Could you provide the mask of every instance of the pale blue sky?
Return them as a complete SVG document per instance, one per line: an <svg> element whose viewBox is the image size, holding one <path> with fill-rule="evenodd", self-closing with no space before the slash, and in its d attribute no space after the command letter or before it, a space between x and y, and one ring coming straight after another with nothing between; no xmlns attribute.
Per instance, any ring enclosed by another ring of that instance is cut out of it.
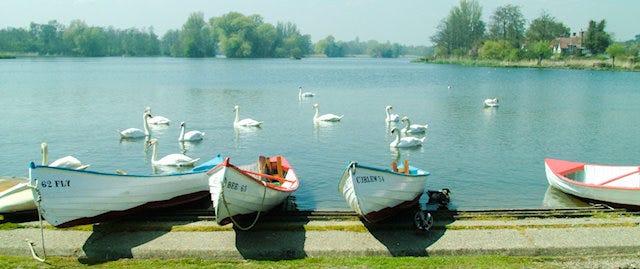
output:
<svg viewBox="0 0 640 269"><path fill-rule="evenodd" d="M89 25L102 27L113 26L120 29L153 27L156 33L161 36L169 29L180 29L191 13L200 11L204 13L206 19L220 16L231 11L235 11L248 15L257 14L262 16L267 23L290 22L296 24L302 33L311 35L313 43L332 34L337 40L350 41L357 37L362 41L373 39L382 42L390 41L406 45L431 45L430 37L434 34L440 21L447 16L452 7L460 5L458 0L436 1L424 0L271 0L106 0L1 0L0 4L0 28L13 27L27 28L30 22L45 23L54 19L65 25L75 19L83 20ZM559 21L571 28L572 32L586 30L589 20L607 20L607 32L613 33L616 40L623 41L631 39L640 33L639 0L478 0L483 9L483 20L488 23L491 15L497 7L509 4L519 5L527 23L536 18L545 10Z"/></svg>

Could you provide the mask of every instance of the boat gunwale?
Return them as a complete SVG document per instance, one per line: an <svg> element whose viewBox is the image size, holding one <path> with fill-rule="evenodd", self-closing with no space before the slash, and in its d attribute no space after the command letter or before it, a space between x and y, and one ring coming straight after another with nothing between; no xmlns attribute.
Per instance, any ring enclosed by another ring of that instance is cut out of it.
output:
<svg viewBox="0 0 640 269"><path fill-rule="evenodd" d="M418 174L408 174L400 172L392 171L394 170L381 168L365 165L363 165L357 162L354 162L357 168L359 167L379 172L383 172L391 174L398 175L413 177L417 177L430 176L430 172L421 168L409 165L410 169L412 167L420 171L424 172L424 174L416 173ZM352 162L349 162L346 167L344 171L348 171L349 167Z"/></svg>
<svg viewBox="0 0 640 269"><path fill-rule="evenodd" d="M70 168L41 165L36 164L30 161L29 168L35 170L35 169L48 168L56 170L64 171L68 171L89 174L104 176L131 177L130 178L136 177L137 178L149 178L172 177L190 175L208 173L206 172L210 170L203 170L195 171L196 168L204 166L202 165L197 166L192 169L180 172L180 171L164 174L122 174L105 172L89 170L79 170ZM219 155L211 159L205 163L220 157Z"/></svg>
<svg viewBox="0 0 640 269"><path fill-rule="evenodd" d="M207 171L207 175L210 175L224 167L231 168L235 170L242 175L258 184L264 184L270 189L282 192L292 192L298 189L299 185L299 180L295 171L289 164L285 157L281 155L274 156L275 157L279 156L282 158L283 162L282 161L283 166L286 164L287 169L294 173L295 177L295 180L286 179L286 178L252 171L239 168L239 167L231 163L230 162L230 158L226 157L224 161ZM273 178L278 178L280 182L284 181L292 183L290 187L285 187L281 185L276 185L269 182L263 181L254 177L253 174L266 177ZM270 159L273 157L269 157Z"/></svg>

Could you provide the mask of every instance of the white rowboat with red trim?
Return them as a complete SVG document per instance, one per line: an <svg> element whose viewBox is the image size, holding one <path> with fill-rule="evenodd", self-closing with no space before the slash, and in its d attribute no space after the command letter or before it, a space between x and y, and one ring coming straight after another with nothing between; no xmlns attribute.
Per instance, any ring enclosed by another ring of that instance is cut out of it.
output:
<svg viewBox="0 0 640 269"><path fill-rule="evenodd" d="M624 205L640 206L640 166L621 166L590 164L546 158L545 160L545 169L547 178L550 185L566 193L587 199Z"/></svg>
<svg viewBox="0 0 640 269"><path fill-rule="evenodd" d="M209 186L217 223L221 225L225 225L233 222L236 227L245 230L254 226L261 212L266 212L280 204L294 191L299 187L299 181L293 168L283 156L265 157L260 156L258 162L248 165L238 166L231 164L229 158L209 171ZM253 224L243 228L236 220L242 216L256 214Z"/></svg>

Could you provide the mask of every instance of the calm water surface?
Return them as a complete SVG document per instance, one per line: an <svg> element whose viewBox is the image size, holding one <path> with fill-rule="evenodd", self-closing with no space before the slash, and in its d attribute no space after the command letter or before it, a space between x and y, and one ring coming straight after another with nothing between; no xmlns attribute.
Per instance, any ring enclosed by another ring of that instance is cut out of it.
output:
<svg viewBox="0 0 640 269"><path fill-rule="evenodd" d="M40 142L48 142L50 161L70 154L91 165L92 170L112 172L120 168L130 173L151 173L150 156L142 141L121 141L116 131L131 127L141 128L143 108L151 105L153 113L172 119L170 127L153 129L153 136L159 139L159 156L180 152L183 147L177 141L180 121L187 121L187 129L197 129L207 133L203 142L184 145L187 155L205 160L219 153L240 164L256 161L258 155L284 154L297 171L302 184L295 194L300 209L337 210L348 209L343 197L337 192L337 185L345 165L352 160L368 165L388 167L391 161L405 159L432 172L428 189L450 188L453 193L452 207L460 209L486 209L576 205L572 203L556 204L558 193L549 193L542 159L548 157L607 164L637 164L640 156L640 125L638 119L640 108L639 73L573 70L500 69L411 63L406 59L305 59L297 61L282 59L255 60L143 58L27 58L0 61L0 105L2 120L0 127L0 176L27 176L28 162L41 162ZM427 138L423 148L393 151L388 145L394 138L385 120L385 105L394 105L394 113L410 116L412 123L429 123ZM233 128L234 104L239 104L241 118L249 117L265 122L261 129L237 130ZM345 114L341 123L317 125L313 123L313 103L319 103L321 113ZM502 106L492 109L483 108L482 100L499 96ZM298 85L317 94L314 98L298 100Z"/></svg>

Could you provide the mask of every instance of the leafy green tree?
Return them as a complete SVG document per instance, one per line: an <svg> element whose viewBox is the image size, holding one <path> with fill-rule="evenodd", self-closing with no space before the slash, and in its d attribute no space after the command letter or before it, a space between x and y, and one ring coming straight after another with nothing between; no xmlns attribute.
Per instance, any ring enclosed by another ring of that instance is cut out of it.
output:
<svg viewBox="0 0 640 269"><path fill-rule="evenodd" d="M64 26L54 20L46 24L39 24L32 22L30 25L30 32L33 39L33 44L35 47L37 53L44 55L53 55L60 54L64 53L64 47L62 41L62 34L64 31Z"/></svg>
<svg viewBox="0 0 640 269"><path fill-rule="evenodd" d="M63 35L63 42L71 51L72 55L79 56L98 57L106 55L107 50L105 44L106 38L102 29L98 27L89 27L85 22L78 20L73 20Z"/></svg>
<svg viewBox="0 0 640 269"><path fill-rule="evenodd" d="M178 57L182 56L182 52L183 50L181 46L180 37L180 32L177 30L168 30L164 35L160 43L160 50L162 55L170 56L174 57Z"/></svg>
<svg viewBox="0 0 640 269"><path fill-rule="evenodd" d="M605 52L607 54L611 57L612 61L612 67L615 68L615 61L616 57L621 56L625 54L625 49L623 45L619 43L614 43L607 48Z"/></svg>
<svg viewBox="0 0 640 269"><path fill-rule="evenodd" d="M316 53L324 54L328 57L343 57L345 56L344 47L340 46L336 43L335 38L331 35L330 35L325 38L317 42L315 48Z"/></svg>
<svg viewBox="0 0 640 269"><path fill-rule="evenodd" d="M533 44L531 50L534 54L537 59L537 65L541 65L542 60L551 56L552 53L550 41L546 40L539 40Z"/></svg>
<svg viewBox="0 0 640 269"><path fill-rule="evenodd" d="M220 45L221 49L227 57L235 58L254 57L273 57L275 49L274 44L278 40L277 31L272 25L264 23L262 17L258 15L245 16L240 13L234 12L230 12L218 18L213 18L210 20L220 39Z"/></svg>
<svg viewBox="0 0 640 269"><path fill-rule="evenodd" d="M301 35L295 24L291 23L278 23L276 27L278 34L278 38L276 42L276 47L274 51L275 53L274 57L285 57L300 58L311 53L312 52L311 41L311 37L308 35Z"/></svg>
<svg viewBox="0 0 640 269"><path fill-rule="evenodd" d="M605 28L606 24L605 20L603 20L598 23L590 19L588 29L585 36L585 47L590 50L592 54L599 54L605 52L606 48L611 44L611 38L609 34L605 32Z"/></svg>
<svg viewBox="0 0 640 269"><path fill-rule="evenodd" d="M29 52L29 48L35 47L32 45L33 41L29 32L22 28L7 28L0 31L0 51L9 52Z"/></svg>
<svg viewBox="0 0 640 269"><path fill-rule="evenodd" d="M206 57L215 56L215 48L213 38L210 33L209 25L205 21L203 12L197 12L191 14L186 22L183 26L180 34L181 46L183 50L182 56L191 57Z"/></svg>
<svg viewBox="0 0 640 269"><path fill-rule="evenodd" d="M563 23L555 21L557 20L547 13L542 13L542 15L531 22L528 28L525 33L526 40L530 43L534 43L540 41L550 41L557 37L567 37L570 32L570 28L566 27Z"/></svg>
<svg viewBox="0 0 640 269"><path fill-rule="evenodd" d="M482 13L482 9L476 0L461 0L459 6L451 9L448 17L442 20L437 28L436 34L430 38L437 47L446 48L447 55L454 54L470 54L481 45L485 30L485 24L481 19Z"/></svg>
<svg viewBox="0 0 640 269"><path fill-rule="evenodd" d="M489 25L489 39L496 41L503 40L507 41L515 48L519 48L524 41L525 27L525 20L518 6L508 4L504 6L498 7L492 16Z"/></svg>
<svg viewBox="0 0 640 269"><path fill-rule="evenodd" d="M497 41L487 40L484 44L480 53L480 57L483 59L498 60L515 60L512 58L516 57L517 49L513 48L510 42L506 40L501 40Z"/></svg>
<svg viewBox="0 0 640 269"><path fill-rule="evenodd" d="M379 44L373 47L369 48L369 55L373 57L391 58L395 58L399 57L402 53L402 49L400 45L396 43L392 44L389 42L383 44Z"/></svg>

